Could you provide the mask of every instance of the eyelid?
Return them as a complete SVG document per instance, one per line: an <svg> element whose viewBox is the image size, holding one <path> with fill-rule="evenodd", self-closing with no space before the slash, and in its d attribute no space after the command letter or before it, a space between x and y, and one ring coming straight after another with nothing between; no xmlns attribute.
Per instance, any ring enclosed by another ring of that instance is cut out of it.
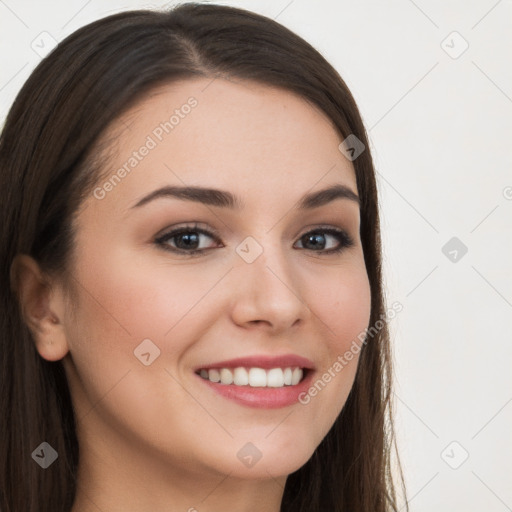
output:
<svg viewBox="0 0 512 512"><path fill-rule="evenodd" d="M171 234L175 234L184 231L196 231L212 237L217 237L217 239L220 239L220 233L216 229L204 224L197 222L191 223L184 223L183 225L179 224L170 228L164 229L162 233L155 236L155 240L161 239Z"/></svg>

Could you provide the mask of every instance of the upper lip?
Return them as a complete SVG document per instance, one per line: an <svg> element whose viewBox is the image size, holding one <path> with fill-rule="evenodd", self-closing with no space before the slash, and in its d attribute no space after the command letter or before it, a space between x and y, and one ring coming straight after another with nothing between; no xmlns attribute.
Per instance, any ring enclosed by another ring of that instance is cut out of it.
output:
<svg viewBox="0 0 512 512"><path fill-rule="evenodd" d="M264 369L298 367L308 369L314 369L314 365L312 361L304 357L293 354L285 354L277 356L265 355L256 355L243 357L206 364L197 367L196 370L217 368L215 369L224 368L251 367L256 367Z"/></svg>

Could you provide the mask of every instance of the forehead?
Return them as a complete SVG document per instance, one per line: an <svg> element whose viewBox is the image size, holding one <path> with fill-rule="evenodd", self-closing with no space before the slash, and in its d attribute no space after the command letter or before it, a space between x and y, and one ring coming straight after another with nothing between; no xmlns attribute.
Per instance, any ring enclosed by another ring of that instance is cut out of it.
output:
<svg viewBox="0 0 512 512"><path fill-rule="evenodd" d="M238 81L202 78L175 82L154 89L112 124L106 135L110 156L103 174L103 182L117 174L123 175L106 198L111 200L115 197L119 205L127 209L139 198L155 187L167 185L193 185L230 190L235 194L245 198L244 204L267 199L267 205L300 196L309 190L339 183L349 186L357 193L355 174L352 165L341 153L338 148L342 138L329 118L315 106L293 92L250 81Z"/></svg>

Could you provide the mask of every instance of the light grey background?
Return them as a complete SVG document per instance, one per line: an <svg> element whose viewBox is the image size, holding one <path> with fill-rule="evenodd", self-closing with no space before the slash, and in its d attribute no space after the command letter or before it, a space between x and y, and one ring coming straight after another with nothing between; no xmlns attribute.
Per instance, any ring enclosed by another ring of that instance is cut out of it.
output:
<svg viewBox="0 0 512 512"><path fill-rule="evenodd" d="M470 512L501 512L512 509L512 274L509 263L512 255L512 64L512 4L510 0L449 1L427 0L308 1L304 0L248 1L218 2L244 7L276 19L312 43L338 70L354 94L367 126L377 169L382 209L386 281L389 304L398 299L404 310L392 321L396 382L397 435L412 512ZM0 0L0 116L2 122L15 95L53 38L60 40L84 24L120 10L165 5L158 2L79 0L55 2ZM456 245L441 250L452 237L457 237ZM460 242L469 250L462 256Z"/></svg>

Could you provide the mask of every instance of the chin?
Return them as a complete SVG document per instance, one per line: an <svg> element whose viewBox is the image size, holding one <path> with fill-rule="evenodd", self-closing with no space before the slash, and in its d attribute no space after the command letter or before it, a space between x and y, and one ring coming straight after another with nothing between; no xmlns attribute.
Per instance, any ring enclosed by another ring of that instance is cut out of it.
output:
<svg viewBox="0 0 512 512"><path fill-rule="evenodd" d="M218 471L231 477L243 479L263 479L285 477L301 468L311 457L319 443L301 436L293 435L288 431L283 431L280 436L274 432L269 435L267 430L267 439L263 436L255 437L249 440L231 440L220 453L213 454L213 464Z"/></svg>

